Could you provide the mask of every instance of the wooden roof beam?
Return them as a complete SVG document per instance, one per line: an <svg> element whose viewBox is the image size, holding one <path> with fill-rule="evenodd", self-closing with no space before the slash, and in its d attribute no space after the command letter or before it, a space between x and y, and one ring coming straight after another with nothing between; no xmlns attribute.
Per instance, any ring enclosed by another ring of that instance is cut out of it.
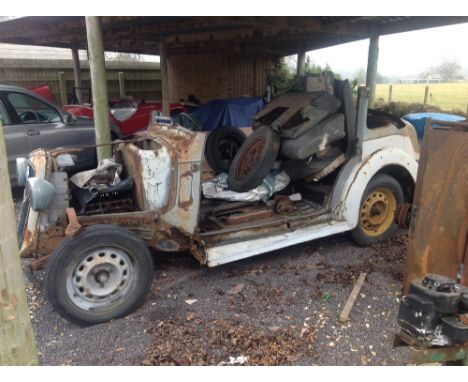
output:
<svg viewBox="0 0 468 382"><path fill-rule="evenodd" d="M419 16L417 17L413 17L406 19L401 20L391 23L385 23L380 25L380 35L385 35L389 34L406 32L411 31L429 28L451 25L459 23L468 23L468 16Z"/></svg>

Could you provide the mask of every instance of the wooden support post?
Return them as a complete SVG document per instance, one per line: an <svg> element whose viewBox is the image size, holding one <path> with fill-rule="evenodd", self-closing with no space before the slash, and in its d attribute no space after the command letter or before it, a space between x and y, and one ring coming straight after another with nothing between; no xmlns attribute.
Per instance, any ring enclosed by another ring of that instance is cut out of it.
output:
<svg viewBox="0 0 468 382"><path fill-rule="evenodd" d="M377 24L371 24L371 28L369 45L368 60L367 70L366 85L369 89L369 96L368 107L373 109L375 100L375 94L377 75L378 64L379 46L379 30Z"/></svg>
<svg viewBox="0 0 468 382"><path fill-rule="evenodd" d="M26 297L23 273L21 269L16 232L16 219L12 199L3 129L0 123L0 220L2 224L2 232L0 238L0 366L7 365L38 365L38 357Z"/></svg>
<svg viewBox="0 0 468 382"><path fill-rule="evenodd" d="M119 90L120 98L124 98L126 96L125 91L125 76L124 72L118 72Z"/></svg>
<svg viewBox="0 0 468 382"><path fill-rule="evenodd" d="M83 104L81 88L82 84L81 79L81 71L78 48L74 47L72 47L72 57L73 61L74 77L74 85L76 89L76 96L79 104Z"/></svg>
<svg viewBox="0 0 468 382"><path fill-rule="evenodd" d="M427 85L426 84L425 88L424 103L423 101L424 105L427 105L429 93L429 86Z"/></svg>
<svg viewBox="0 0 468 382"><path fill-rule="evenodd" d="M393 86L391 83L389 86L388 98L388 102L390 103L392 99L392 96Z"/></svg>
<svg viewBox="0 0 468 382"><path fill-rule="evenodd" d="M167 47L163 37L162 37L159 45L160 65L161 78L162 92L162 114L166 116L170 116L170 94L168 74L167 53Z"/></svg>
<svg viewBox="0 0 468 382"><path fill-rule="evenodd" d="M305 75L305 66L306 56L306 52L304 51L300 51L297 56L297 77L299 78Z"/></svg>
<svg viewBox="0 0 468 382"><path fill-rule="evenodd" d="M99 16L85 16L88 47L90 62L90 72L93 102L95 130L97 149L97 156L99 161L112 156L109 117L109 110L107 88L103 42L101 19Z"/></svg>
<svg viewBox="0 0 468 382"><path fill-rule="evenodd" d="M64 72L60 72L58 73L59 83L60 93L62 107L68 103L67 96L67 91L65 74Z"/></svg>
<svg viewBox="0 0 468 382"><path fill-rule="evenodd" d="M340 312L339 321L341 323L345 323L348 321L349 315L352 309L361 289L364 283L366 275L366 273L361 273L350 295L349 296L347 301L341 313Z"/></svg>

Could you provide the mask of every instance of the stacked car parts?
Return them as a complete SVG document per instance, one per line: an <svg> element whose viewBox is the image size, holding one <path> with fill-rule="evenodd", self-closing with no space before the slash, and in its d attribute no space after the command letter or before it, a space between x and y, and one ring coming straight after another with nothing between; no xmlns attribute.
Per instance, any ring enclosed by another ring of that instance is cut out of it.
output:
<svg viewBox="0 0 468 382"><path fill-rule="evenodd" d="M277 98L255 116L254 131L245 141L237 152L230 167L228 184L232 190L242 192L247 191L259 185L267 175L277 160L282 160L283 168L293 180L305 179L309 181L317 180L327 175L342 164L345 160L343 148L335 144L346 136L345 123L345 114L338 112L342 105L341 101L329 93L322 91L307 93L292 93Z"/></svg>

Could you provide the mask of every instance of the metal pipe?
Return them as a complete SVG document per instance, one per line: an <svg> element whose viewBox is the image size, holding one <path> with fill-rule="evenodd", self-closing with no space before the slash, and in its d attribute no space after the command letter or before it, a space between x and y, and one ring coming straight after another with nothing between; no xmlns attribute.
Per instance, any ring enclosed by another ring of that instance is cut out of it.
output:
<svg viewBox="0 0 468 382"><path fill-rule="evenodd" d="M373 108L375 100L375 94L377 75L378 62L379 48L379 30L377 24L371 24L370 32L370 36L368 58L367 72L366 81L366 85L369 89L369 99L368 104L369 108Z"/></svg>
<svg viewBox="0 0 468 382"><path fill-rule="evenodd" d="M368 99L369 95L369 90L367 87L361 86L358 89L358 97L357 114L356 145L356 154L360 155L362 152L362 146L365 135L365 131L367 128Z"/></svg>

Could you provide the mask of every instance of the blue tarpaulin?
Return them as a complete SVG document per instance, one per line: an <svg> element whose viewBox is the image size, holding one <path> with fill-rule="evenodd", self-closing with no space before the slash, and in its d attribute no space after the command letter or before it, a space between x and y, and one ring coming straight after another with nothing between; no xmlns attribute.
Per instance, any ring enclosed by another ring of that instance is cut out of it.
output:
<svg viewBox="0 0 468 382"><path fill-rule="evenodd" d="M264 108L264 100L260 97L242 97L244 98L226 99L215 99L198 108L198 109L190 113L193 116L201 122L204 131L211 131L222 126L247 127L252 126L252 117L258 112Z"/></svg>
<svg viewBox="0 0 468 382"><path fill-rule="evenodd" d="M411 123L415 128L419 139L422 139L424 132L424 128L427 118L435 120L450 122L457 122L465 120L466 118L462 116L449 114L439 113L433 113L427 112L423 113L416 113L408 114L401 118Z"/></svg>

